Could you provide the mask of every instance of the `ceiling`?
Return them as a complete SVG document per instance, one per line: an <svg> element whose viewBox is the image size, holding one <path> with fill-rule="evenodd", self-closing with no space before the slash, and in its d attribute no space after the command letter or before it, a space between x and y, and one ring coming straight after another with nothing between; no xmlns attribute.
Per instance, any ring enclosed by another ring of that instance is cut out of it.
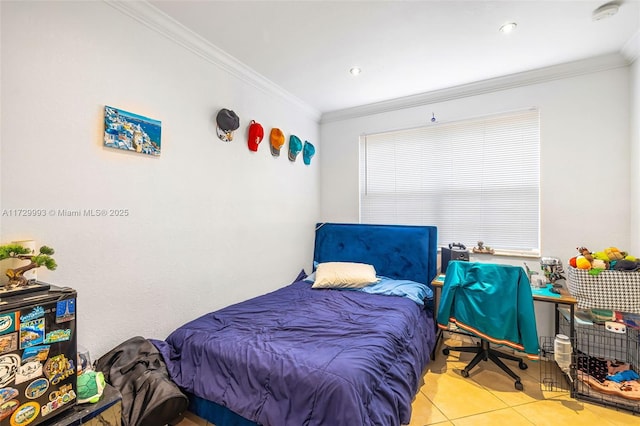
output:
<svg viewBox="0 0 640 426"><path fill-rule="evenodd" d="M429 1L231 1L147 0L151 5L232 56L253 70L321 113L329 112L447 88L530 70L621 51L637 38L640 25L640 0L626 0L621 3L618 13L606 19L592 20L592 12L607 1L574 0L554 1L521 0ZM508 34L501 33L498 28L506 22L517 22L516 30ZM363 72L358 76L350 75L349 68L359 66Z"/></svg>

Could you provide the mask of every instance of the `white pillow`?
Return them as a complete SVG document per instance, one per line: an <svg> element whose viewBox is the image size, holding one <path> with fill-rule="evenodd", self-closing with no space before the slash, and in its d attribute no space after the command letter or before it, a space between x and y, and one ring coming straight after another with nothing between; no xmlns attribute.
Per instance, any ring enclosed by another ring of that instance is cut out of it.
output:
<svg viewBox="0 0 640 426"><path fill-rule="evenodd" d="M320 263L315 271L316 277L312 288L361 288L378 281L375 269L372 265L359 263L345 262L327 262L325 263Z"/></svg>

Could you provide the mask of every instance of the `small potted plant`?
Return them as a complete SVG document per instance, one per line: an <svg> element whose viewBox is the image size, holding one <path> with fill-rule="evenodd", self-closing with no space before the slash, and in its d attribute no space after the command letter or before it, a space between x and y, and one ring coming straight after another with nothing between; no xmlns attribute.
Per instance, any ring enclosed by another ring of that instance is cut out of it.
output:
<svg viewBox="0 0 640 426"><path fill-rule="evenodd" d="M7 269L6 274L9 280L6 286L9 289L26 285L29 281L24 277L24 273L32 269L44 266L50 270L55 270L57 266L55 260L51 257L54 253L54 249L47 246L40 247L38 254L33 254L31 249L17 244L0 245L0 260L8 259L10 258L30 261L30 263L20 267Z"/></svg>

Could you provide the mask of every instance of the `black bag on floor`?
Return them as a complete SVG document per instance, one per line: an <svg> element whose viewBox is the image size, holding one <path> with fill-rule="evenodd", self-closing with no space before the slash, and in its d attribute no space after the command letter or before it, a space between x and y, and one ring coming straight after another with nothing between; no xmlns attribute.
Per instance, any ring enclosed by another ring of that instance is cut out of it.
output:
<svg viewBox="0 0 640 426"><path fill-rule="evenodd" d="M95 364L95 370L103 372L106 381L120 391L122 395L122 418L124 426L157 426L177 423L183 416L188 406L188 399L170 378L166 366L160 353L152 343L143 337L137 336L122 343L98 359Z"/></svg>

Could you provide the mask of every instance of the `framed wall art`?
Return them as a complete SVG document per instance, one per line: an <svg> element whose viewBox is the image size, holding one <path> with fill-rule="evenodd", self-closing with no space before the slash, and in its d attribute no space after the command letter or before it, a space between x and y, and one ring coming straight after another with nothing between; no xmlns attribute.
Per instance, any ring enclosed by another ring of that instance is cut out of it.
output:
<svg viewBox="0 0 640 426"><path fill-rule="evenodd" d="M141 153L155 156L159 156L161 152L161 123L160 121L122 110L109 106L105 106L104 121L105 126L104 137L104 145L108 147Z"/></svg>

